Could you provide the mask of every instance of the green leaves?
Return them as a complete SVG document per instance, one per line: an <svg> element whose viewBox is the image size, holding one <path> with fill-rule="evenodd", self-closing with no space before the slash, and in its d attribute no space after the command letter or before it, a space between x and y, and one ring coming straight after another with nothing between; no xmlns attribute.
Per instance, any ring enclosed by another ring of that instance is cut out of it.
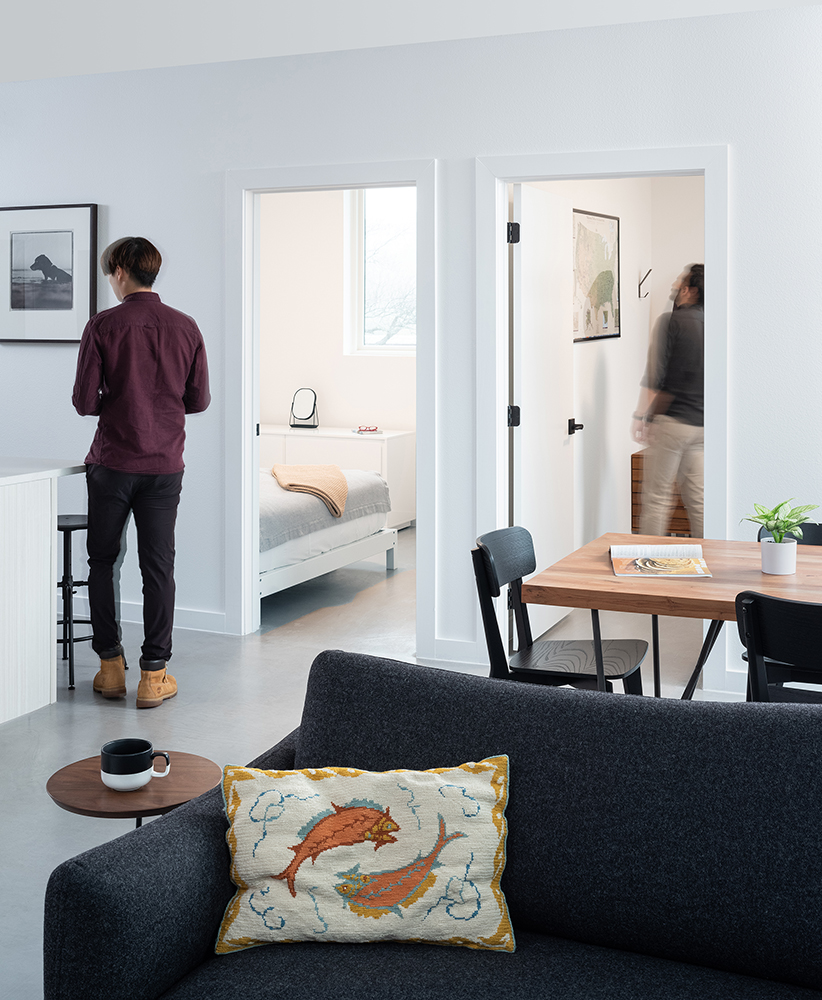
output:
<svg viewBox="0 0 822 1000"><path fill-rule="evenodd" d="M808 512L817 509L818 505L804 505L790 508L793 498L780 503L770 510L761 505L755 503L754 507L756 512L755 516L742 518L745 520L760 524L773 535L774 540L780 544L783 540L786 533L802 539L802 531L799 525L808 520Z"/></svg>
<svg viewBox="0 0 822 1000"><path fill-rule="evenodd" d="M792 509L791 515L794 516L806 513L817 508L818 505L806 505L798 507ZM809 520L805 516L802 520Z"/></svg>

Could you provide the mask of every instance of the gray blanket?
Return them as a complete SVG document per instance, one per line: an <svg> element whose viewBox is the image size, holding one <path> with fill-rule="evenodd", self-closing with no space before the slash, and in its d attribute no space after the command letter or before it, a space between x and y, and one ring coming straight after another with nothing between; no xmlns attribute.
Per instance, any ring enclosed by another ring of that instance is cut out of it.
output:
<svg viewBox="0 0 822 1000"><path fill-rule="evenodd" d="M270 473L260 472L260 551L264 552L287 541L336 524L374 513L391 511L388 488L385 482L377 473L358 470L342 470L349 485L344 514L339 518L333 517L322 500L309 494L284 490Z"/></svg>

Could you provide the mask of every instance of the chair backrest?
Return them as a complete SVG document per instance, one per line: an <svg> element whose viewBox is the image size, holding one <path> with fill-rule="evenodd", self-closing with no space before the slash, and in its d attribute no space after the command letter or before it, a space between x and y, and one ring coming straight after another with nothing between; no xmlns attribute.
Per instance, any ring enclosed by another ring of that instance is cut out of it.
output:
<svg viewBox="0 0 822 1000"><path fill-rule="evenodd" d="M532 537L524 527L513 526L482 534L476 541L482 551L487 566L489 578L493 585L492 596L499 596L501 587L536 571L536 561Z"/></svg>
<svg viewBox="0 0 822 1000"><path fill-rule="evenodd" d="M801 538L796 539L798 544L818 545L822 545L822 524L814 522L806 522L800 525L803 534ZM759 529L757 540L772 537L772 533L763 527ZM786 538L796 538L793 535L786 535Z"/></svg>
<svg viewBox="0 0 822 1000"><path fill-rule="evenodd" d="M796 601L745 591L736 596L736 615L740 638L747 649L752 700L757 701L769 701L765 657L819 674L822 683L822 604Z"/></svg>
<svg viewBox="0 0 822 1000"><path fill-rule="evenodd" d="M502 586L508 585L517 631L518 649L523 650L533 645L527 608L521 601L521 586L523 576L533 573L537 567L531 534L524 528L515 526L493 531L480 536L472 555L481 611L491 667L490 676L502 678L510 677L505 649L494 609L493 598L499 597Z"/></svg>

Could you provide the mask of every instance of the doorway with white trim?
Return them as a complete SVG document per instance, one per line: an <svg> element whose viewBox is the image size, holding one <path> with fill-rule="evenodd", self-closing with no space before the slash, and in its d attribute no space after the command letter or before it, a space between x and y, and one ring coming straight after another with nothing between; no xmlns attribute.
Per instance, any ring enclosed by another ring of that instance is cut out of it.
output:
<svg viewBox="0 0 822 1000"><path fill-rule="evenodd" d="M360 590L368 590L389 566L400 569L396 558L402 541L403 568L413 563L415 508L416 302L416 188L412 185L387 185L378 187L261 193L258 212L260 461L260 570L262 629L282 619L283 592L349 566L347 593L358 578ZM319 498L282 490L283 475L338 476L346 496L327 514ZM403 604L413 623L413 605ZM332 579L322 581L326 592Z"/></svg>
<svg viewBox="0 0 822 1000"><path fill-rule="evenodd" d="M705 176L705 260L711 278L706 306L706 535L726 537L726 489L725 434L727 399L726 387L727 235L727 151L723 146L698 149L648 150L490 158L477 161L478 302L480 357L495 363L480 364L478 372L478 414L478 531L485 531L511 521L509 485L510 432L499 418L509 402L511 366L508 336L509 273L507 255L499 250L505 244L508 219L508 183L562 182L579 183L596 179L643 178L674 178L681 175ZM706 674L706 685L719 690L732 689L735 679L726 669L725 650L716 648ZM630 449L629 426L641 369L626 392L634 397L628 405L627 427L615 427ZM586 505L591 526L608 514L598 503ZM489 397L497 399L496 413L486 407ZM633 283L623 277L623 290ZM574 533L580 539L585 523ZM589 351L593 344L575 345ZM591 396L596 400L596 378ZM647 349L647 336L639 354ZM630 520L621 530L630 531ZM629 491L623 503L630 505ZM631 474L622 470L627 481Z"/></svg>
<svg viewBox="0 0 822 1000"><path fill-rule="evenodd" d="M227 306L226 397L227 482L226 487L226 600L228 630L244 634L259 628L259 550L260 300L260 216L262 196L279 192L413 185L416 189L417 265L416 321L417 330L416 405L424 414L417 427L418 439L428 444L417 451L417 588L430 592L433 560L433 473L424 455L431 455L434 423L433 360L435 351L434 296L434 244L435 164L431 161L396 162L230 172L227 176L227 236L229 263ZM417 600L417 646L424 648L428 637L433 637L433 607ZM241 339L232 337L238 315L243 317Z"/></svg>
<svg viewBox="0 0 822 1000"><path fill-rule="evenodd" d="M511 404L521 408L521 425L512 431L512 523L530 525L541 563L552 563L607 531L632 532L634 513L632 471L645 445L631 438L631 420L646 362L650 332L659 317L671 311L670 287L687 264L704 261L704 179L702 175L542 181L510 186L511 220L519 225L519 242L510 245L512 290ZM586 336L569 292L576 271L584 269L584 255L573 257L582 232L597 246L596 226L610 233L610 265L617 280L603 309L606 335ZM547 613L539 631L552 624Z"/></svg>

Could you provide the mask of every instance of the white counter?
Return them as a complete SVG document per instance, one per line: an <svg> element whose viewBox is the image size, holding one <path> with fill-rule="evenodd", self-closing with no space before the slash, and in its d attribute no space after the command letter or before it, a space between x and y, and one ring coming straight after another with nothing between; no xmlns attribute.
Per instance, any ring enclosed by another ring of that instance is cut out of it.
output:
<svg viewBox="0 0 822 1000"><path fill-rule="evenodd" d="M85 473L85 467L83 463L59 459L10 458L0 456L0 486L57 478L64 476Z"/></svg>
<svg viewBox="0 0 822 1000"><path fill-rule="evenodd" d="M57 624L57 477L83 473L86 469L82 462L60 459L0 458L0 723L14 718L56 701Z"/></svg>

